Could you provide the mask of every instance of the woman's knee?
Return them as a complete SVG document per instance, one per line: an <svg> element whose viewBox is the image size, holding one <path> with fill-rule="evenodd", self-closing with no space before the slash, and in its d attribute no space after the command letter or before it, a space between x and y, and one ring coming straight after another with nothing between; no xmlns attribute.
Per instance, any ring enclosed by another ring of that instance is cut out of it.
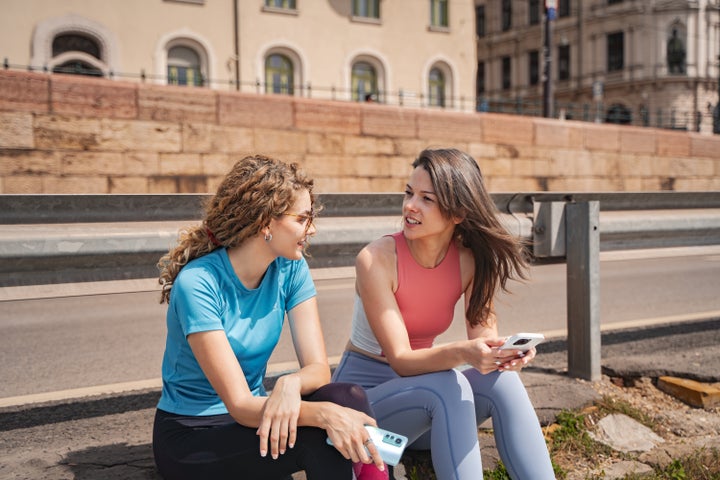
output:
<svg viewBox="0 0 720 480"><path fill-rule="evenodd" d="M372 416L373 414L367 395L364 389L358 385L350 383L337 382L324 385L308 398L313 401L329 401L345 407L360 411Z"/></svg>

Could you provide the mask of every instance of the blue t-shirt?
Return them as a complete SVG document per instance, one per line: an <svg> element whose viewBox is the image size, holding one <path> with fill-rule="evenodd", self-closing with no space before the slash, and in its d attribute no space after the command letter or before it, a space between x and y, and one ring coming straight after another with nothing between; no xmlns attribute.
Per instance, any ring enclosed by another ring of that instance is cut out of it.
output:
<svg viewBox="0 0 720 480"><path fill-rule="evenodd" d="M279 340L286 312L306 300L317 294L305 259L291 260L280 257L270 264L259 286L252 290L245 288L236 275L224 247L193 260L183 267L173 283L167 314L167 340L162 366L163 389L157 408L176 414L200 416L229 413L224 404L209 382L194 356L187 340L190 333L223 329L241 366L252 394L256 396L266 395L263 385L268 359Z"/></svg>

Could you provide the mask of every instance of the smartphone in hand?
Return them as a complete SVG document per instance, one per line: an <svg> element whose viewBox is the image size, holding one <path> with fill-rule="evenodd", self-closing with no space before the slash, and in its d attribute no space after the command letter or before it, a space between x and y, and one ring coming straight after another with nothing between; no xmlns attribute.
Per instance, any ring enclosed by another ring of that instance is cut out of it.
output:
<svg viewBox="0 0 720 480"><path fill-rule="evenodd" d="M545 340L544 334L534 333L519 333L514 335L513 335L506 340L503 345L498 348L501 350L519 350L524 352L529 350Z"/></svg>

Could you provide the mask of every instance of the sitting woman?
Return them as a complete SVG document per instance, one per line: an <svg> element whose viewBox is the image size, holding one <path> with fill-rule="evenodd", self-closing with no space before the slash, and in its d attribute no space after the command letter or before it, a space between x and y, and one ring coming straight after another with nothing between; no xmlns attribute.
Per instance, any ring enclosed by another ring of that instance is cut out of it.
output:
<svg viewBox="0 0 720 480"><path fill-rule="evenodd" d="M313 183L295 166L258 155L240 160L221 183L214 197L209 201L202 224L185 231L177 245L159 261L162 302L168 302L166 346L162 366L163 387L154 422L153 447L157 470L167 479L284 479L304 469L307 479L352 479L355 471L361 478L388 478L383 463L364 426L376 424L363 389L351 384L329 384L330 374L319 319L315 288L303 254L308 238L314 234ZM269 396L262 385L269 357L278 342L286 315L300 367L299 371L279 377Z"/></svg>
<svg viewBox="0 0 720 480"><path fill-rule="evenodd" d="M526 266L520 242L503 228L474 158L454 148L422 151L414 163L404 196L402 231L376 240L361 250L356 259L356 297L350 341L334 376L334 381L358 383L365 388L380 427L408 436L410 449L430 449L437 479L477 480L483 477L477 425L492 417L497 449L512 479L548 480L555 477L538 418L517 372L534 358L536 351L499 350L505 339L499 338L492 300L498 289L505 288L508 278L523 276ZM453 319L455 305L464 293L467 339L435 347L434 339L448 328Z"/></svg>

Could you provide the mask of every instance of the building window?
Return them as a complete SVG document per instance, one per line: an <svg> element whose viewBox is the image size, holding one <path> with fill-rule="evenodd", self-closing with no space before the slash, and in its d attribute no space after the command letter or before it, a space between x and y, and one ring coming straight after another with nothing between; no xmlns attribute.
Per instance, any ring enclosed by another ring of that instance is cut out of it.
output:
<svg viewBox="0 0 720 480"><path fill-rule="evenodd" d="M436 27L448 27L448 0L430 0L430 8L431 26Z"/></svg>
<svg viewBox="0 0 720 480"><path fill-rule="evenodd" d="M205 83L201 72L201 66L200 57L196 51L186 46L176 46L169 49L167 63L167 72L168 84L172 85L201 86Z"/></svg>
<svg viewBox="0 0 720 480"><path fill-rule="evenodd" d="M624 32L615 32L607 35L607 72L621 71L624 67Z"/></svg>
<svg viewBox="0 0 720 480"><path fill-rule="evenodd" d="M353 64L352 71L351 87L352 93L352 100L357 101L367 101L378 97L378 90L377 86L378 82L377 74L375 69L371 64L361 61Z"/></svg>
<svg viewBox="0 0 720 480"><path fill-rule="evenodd" d="M529 75L529 85L533 86L539 84L539 53L537 50L529 51L529 63L528 67Z"/></svg>
<svg viewBox="0 0 720 480"><path fill-rule="evenodd" d="M445 77L442 71L438 68L434 68L430 70L429 79L429 87L428 102L430 106L444 107L446 106L445 95L445 90L446 86L445 81Z"/></svg>
<svg viewBox="0 0 720 480"><path fill-rule="evenodd" d="M296 0L265 0L265 6L268 7L280 9L295 10L296 8Z"/></svg>
<svg viewBox="0 0 720 480"><path fill-rule="evenodd" d="M482 97L486 90L485 83L485 62L478 62L476 76L476 97Z"/></svg>
<svg viewBox="0 0 720 480"><path fill-rule="evenodd" d="M97 41L91 37L75 33L58 34L52 41L52 57L58 57L63 55L66 59L53 67L53 73L63 73L96 76L103 76L102 70L93 64L92 60L98 60L102 62L101 49Z"/></svg>
<svg viewBox="0 0 720 480"><path fill-rule="evenodd" d="M558 47L558 80L565 81L570 79L570 45L562 45Z"/></svg>
<svg viewBox="0 0 720 480"><path fill-rule="evenodd" d="M678 32L678 28L673 28L670 37L667 42L667 47L666 54L668 73L672 75L684 75L686 72L686 52L684 39L681 38L685 36Z"/></svg>
<svg viewBox="0 0 720 480"><path fill-rule="evenodd" d="M380 15L379 0L353 0L352 5L352 15L356 17L361 17L379 19Z"/></svg>
<svg viewBox="0 0 720 480"><path fill-rule="evenodd" d="M510 30L512 23L512 0L502 0L501 28L502 32Z"/></svg>
<svg viewBox="0 0 720 480"><path fill-rule="evenodd" d="M265 89L267 93L293 95L294 91L294 71L292 62L286 56L278 54L273 54L266 57L265 68Z"/></svg>
<svg viewBox="0 0 720 480"><path fill-rule="evenodd" d="M540 0L530 0L528 5L529 9L529 25L536 25L540 23Z"/></svg>
<svg viewBox="0 0 720 480"><path fill-rule="evenodd" d="M558 17L566 17L570 16L570 0L558 0Z"/></svg>
<svg viewBox="0 0 720 480"><path fill-rule="evenodd" d="M481 38L485 36L485 5L479 5L475 7L476 32L477 37Z"/></svg>
<svg viewBox="0 0 720 480"><path fill-rule="evenodd" d="M511 59L508 55L502 58L502 77L501 82L503 91L510 89L512 84L511 79Z"/></svg>

